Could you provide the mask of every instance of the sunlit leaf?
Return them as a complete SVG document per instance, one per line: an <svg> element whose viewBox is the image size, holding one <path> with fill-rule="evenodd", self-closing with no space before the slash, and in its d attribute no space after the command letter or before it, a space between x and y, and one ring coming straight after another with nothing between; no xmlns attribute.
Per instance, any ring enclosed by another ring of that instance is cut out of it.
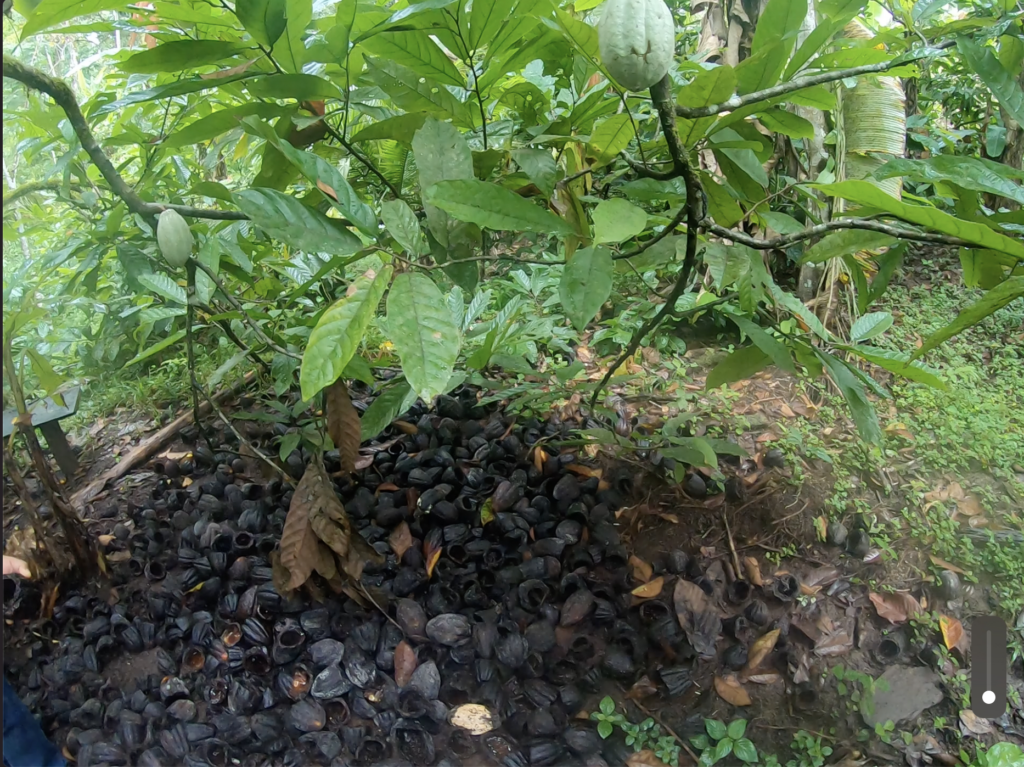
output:
<svg viewBox="0 0 1024 767"><path fill-rule="evenodd" d="M605 247L596 246L577 251L565 266L559 286L559 293L566 315L579 332L583 331L588 323L593 319L611 293L614 267L610 251Z"/></svg>

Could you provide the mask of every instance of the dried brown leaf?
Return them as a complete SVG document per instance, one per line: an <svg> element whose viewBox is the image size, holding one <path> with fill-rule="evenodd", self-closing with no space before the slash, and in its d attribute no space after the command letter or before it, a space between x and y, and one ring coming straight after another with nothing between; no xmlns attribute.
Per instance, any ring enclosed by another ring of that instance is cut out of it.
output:
<svg viewBox="0 0 1024 767"><path fill-rule="evenodd" d="M318 542L318 558L314 568L323 578L329 581L337 577L337 565L334 552L321 542Z"/></svg>
<svg viewBox="0 0 1024 767"><path fill-rule="evenodd" d="M626 694L627 699L638 701L657 693L658 689L656 685L652 682L648 676L644 675L634 684Z"/></svg>
<svg viewBox="0 0 1024 767"><path fill-rule="evenodd" d="M573 463L565 466L565 469L578 475L590 478L593 477L602 478L602 470L599 468L595 468L580 464Z"/></svg>
<svg viewBox="0 0 1024 767"><path fill-rule="evenodd" d="M632 590L632 595L638 598L644 599L648 599L656 597L661 593L665 579L663 575L658 577Z"/></svg>
<svg viewBox="0 0 1024 767"><path fill-rule="evenodd" d="M292 576L292 572L282 564L280 551L275 551L271 553L270 559L272 574L272 582L276 590L281 594L286 594L294 589L290 585ZM313 562L317 561L318 557L314 553ZM203 584L199 584L193 591L199 588ZM299 585L305 582L305 578Z"/></svg>
<svg viewBox="0 0 1024 767"><path fill-rule="evenodd" d="M951 650L959 645L964 633L962 624L959 620L953 617L945 615L940 615L939 623L945 646Z"/></svg>
<svg viewBox="0 0 1024 767"><path fill-rule="evenodd" d="M323 192L336 201L338 200L338 196L336 191L330 186L321 180L318 179L316 183L317 188Z"/></svg>
<svg viewBox="0 0 1024 767"><path fill-rule="evenodd" d="M626 767L667 767L667 765L658 758L652 750L648 749L643 750L630 754L626 762Z"/></svg>
<svg viewBox="0 0 1024 767"><path fill-rule="evenodd" d="M131 559L131 552L126 550L121 551L117 551L106 555L107 562L118 563L127 561Z"/></svg>
<svg viewBox="0 0 1024 767"><path fill-rule="evenodd" d="M629 557L628 563L632 570L633 577L642 583L647 583L653 576L653 569L651 565L635 555Z"/></svg>
<svg viewBox="0 0 1024 767"><path fill-rule="evenodd" d="M745 677L745 681L748 682L761 685L773 684L782 681L783 677L778 672L762 672Z"/></svg>
<svg viewBox="0 0 1024 767"><path fill-rule="evenodd" d="M416 425L401 420L397 420L391 423L396 428L405 434L410 435L414 435L418 433L418 429Z"/></svg>
<svg viewBox="0 0 1024 767"><path fill-rule="evenodd" d="M773 651L780 634L780 630L776 629L766 633L754 642L748 653L748 662L744 670L745 673L750 673L756 671L765 658Z"/></svg>
<svg viewBox="0 0 1024 767"><path fill-rule="evenodd" d="M394 528L389 538L389 544L397 559L401 560L407 550L413 546L413 539L407 522L403 521Z"/></svg>
<svg viewBox="0 0 1024 767"><path fill-rule="evenodd" d="M878 594L871 591L869 598L875 606L878 615L894 624L906 622L909 618L921 612L921 606L913 596L904 592L897 592L889 594Z"/></svg>
<svg viewBox="0 0 1024 767"><path fill-rule="evenodd" d="M853 648L853 640L844 629L831 633L822 635L816 644L814 650L815 654L822 657L832 657L845 654Z"/></svg>
<svg viewBox="0 0 1024 767"><path fill-rule="evenodd" d="M409 643L403 640L398 645L395 650L394 657L395 681L399 687L404 687L411 678L418 664L417 656Z"/></svg>
<svg viewBox="0 0 1024 767"><path fill-rule="evenodd" d="M359 416L352 404L348 392L347 385L343 379L339 379L326 389L327 431L340 454L341 470L345 473L353 473L358 457L361 435L361 425Z"/></svg>
<svg viewBox="0 0 1024 767"><path fill-rule="evenodd" d="M425 541L424 544L424 555L428 580L432 577L432 573L440 558L442 551L440 547Z"/></svg>
<svg viewBox="0 0 1024 767"><path fill-rule="evenodd" d="M715 676L714 681L715 690L720 697L727 702L735 706L748 706L752 704L752 700L747 692L734 675L728 675L724 677Z"/></svg>
<svg viewBox="0 0 1024 767"><path fill-rule="evenodd" d="M965 571L958 567L934 555L929 555L930 561L937 567L960 574L965 574Z"/></svg>
<svg viewBox="0 0 1024 767"><path fill-rule="evenodd" d="M758 587L763 587L764 583L760 571L758 562L756 558L748 556L743 559L743 566L747 575L747 579L754 585Z"/></svg>

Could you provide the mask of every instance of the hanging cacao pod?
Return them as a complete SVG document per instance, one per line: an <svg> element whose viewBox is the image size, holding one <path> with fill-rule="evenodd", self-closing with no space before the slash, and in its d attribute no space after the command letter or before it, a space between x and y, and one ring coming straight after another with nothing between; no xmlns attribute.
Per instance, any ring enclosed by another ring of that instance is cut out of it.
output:
<svg viewBox="0 0 1024 767"><path fill-rule="evenodd" d="M167 263L175 268L179 268L185 264L192 253L194 245L194 238L185 219L178 213L171 209L166 209L159 215L157 227L157 239L159 248Z"/></svg>
<svg viewBox="0 0 1024 767"><path fill-rule="evenodd" d="M675 29L671 12L662 0L606 0L598 26L599 48L602 63L616 81L633 91L643 90L658 82L668 71L674 55Z"/></svg>

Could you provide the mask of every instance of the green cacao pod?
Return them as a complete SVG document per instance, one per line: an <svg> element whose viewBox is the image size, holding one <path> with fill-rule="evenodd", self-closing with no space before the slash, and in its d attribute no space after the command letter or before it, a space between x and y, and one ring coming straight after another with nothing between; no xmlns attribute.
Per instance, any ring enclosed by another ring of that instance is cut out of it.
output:
<svg viewBox="0 0 1024 767"><path fill-rule="evenodd" d="M615 80L632 91L642 90L656 83L667 73L674 55L675 33L674 22L670 11L663 0L608 0L604 3L602 15L598 24L599 47L602 63Z"/></svg>
<svg viewBox="0 0 1024 767"><path fill-rule="evenodd" d="M185 219L178 213L171 209L166 209L159 215L157 227L157 239L160 250L166 261L173 267L178 268L185 265L192 253L194 245L194 238Z"/></svg>

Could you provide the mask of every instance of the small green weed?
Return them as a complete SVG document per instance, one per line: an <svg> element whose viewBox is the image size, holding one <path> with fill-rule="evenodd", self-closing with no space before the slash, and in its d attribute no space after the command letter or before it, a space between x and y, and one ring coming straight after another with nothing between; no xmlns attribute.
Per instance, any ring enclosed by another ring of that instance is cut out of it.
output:
<svg viewBox="0 0 1024 767"><path fill-rule="evenodd" d="M699 763L700 767L709 767L725 759L731 755L742 762L749 764L758 764L759 757L755 745L745 737L747 720L738 719L726 724L720 720L704 719L706 733L690 739L694 747L700 751Z"/></svg>
<svg viewBox="0 0 1024 767"><path fill-rule="evenodd" d="M625 736L626 745L632 747L635 753L648 748L664 763L675 767L679 765L680 746L674 737L663 733L661 727L650 717L636 725L623 715L615 711L615 701L607 696L599 703L599 710L591 713L591 718L598 722L598 733L602 739L606 739L614 733L615 728L620 729Z"/></svg>

